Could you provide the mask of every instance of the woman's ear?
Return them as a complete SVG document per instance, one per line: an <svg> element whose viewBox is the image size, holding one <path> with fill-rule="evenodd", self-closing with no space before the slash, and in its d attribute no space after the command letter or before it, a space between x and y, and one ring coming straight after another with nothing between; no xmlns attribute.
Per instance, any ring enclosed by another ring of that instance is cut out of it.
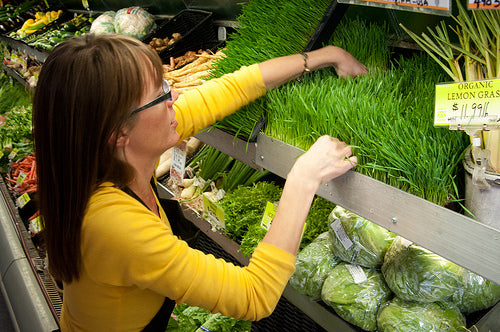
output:
<svg viewBox="0 0 500 332"><path fill-rule="evenodd" d="M126 132L122 129L119 130L114 132L113 133L108 142L109 144L113 144L117 147L122 147L126 146L129 140L129 138Z"/></svg>

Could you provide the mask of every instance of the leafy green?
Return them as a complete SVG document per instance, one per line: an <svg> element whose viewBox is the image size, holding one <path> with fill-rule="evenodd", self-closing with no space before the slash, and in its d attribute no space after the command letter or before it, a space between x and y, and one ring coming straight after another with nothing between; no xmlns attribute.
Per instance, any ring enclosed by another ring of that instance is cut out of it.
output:
<svg viewBox="0 0 500 332"><path fill-rule="evenodd" d="M167 332L199 332L208 330L212 332L230 332L234 331L241 332L250 332L252 322L225 316L219 313L212 314L209 310L198 307L188 305L184 303L176 305L173 312L176 316L176 319L170 318L166 331Z"/></svg>
<svg viewBox="0 0 500 332"><path fill-rule="evenodd" d="M229 332L238 331L242 332L251 331L251 321L246 321L238 320L234 318L225 316L219 313L217 313L210 316L196 331L197 332L206 332L207 330L211 332Z"/></svg>
<svg viewBox="0 0 500 332"><path fill-rule="evenodd" d="M382 306L378 316L377 326L380 332L397 332L430 331L440 332L451 331L465 331L465 319L458 309L455 307L443 302L424 303L418 302L410 302L402 300L396 297L392 301L387 303Z"/></svg>
<svg viewBox="0 0 500 332"><path fill-rule="evenodd" d="M341 318L368 331L374 331L377 326L377 313L381 305L390 299L392 293L384 281L382 274L374 269L369 269L344 263L339 263L333 270L324 282L321 294L321 298L326 304L330 305ZM355 269L361 272L366 278L364 281L354 279L351 269Z"/></svg>
<svg viewBox="0 0 500 332"><path fill-rule="evenodd" d="M328 233L324 232L317 237L317 238L298 253L295 266L296 270L290 278L289 283L297 292L307 295L314 299L321 299L321 291L326 277L331 273L333 269L340 261L332 252L331 243Z"/></svg>
<svg viewBox="0 0 500 332"><path fill-rule="evenodd" d="M3 115L15 107L31 105L31 95L29 91L23 85L15 83L10 82L11 78L1 72L0 73L0 115Z"/></svg>
<svg viewBox="0 0 500 332"><path fill-rule="evenodd" d="M252 214L255 218L255 220L251 222L251 226L249 226L248 230L243 237L240 244L240 250L244 256L249 257L253 252L257 246L262 240L268 231L262 227L261 228L260 222L262 218L262 214Z"/></svg>
<svg viewBox="0 0 500 332"><path fill-rule="evenodd" d="M391 289L399 298L409 301L417 301L426 303L446 300L462 287L463 276L464 272L463 268L428 250L415 244L410 243L401 237L397 237L392 244L386 254L382 268L382 272L388 285Z"/></svg>
<svg viewBox="0 0 500 332"><path fill-rule="evenodd" d="M4 122L0 121L0 171L5 173L9 162L8 157L14 148L18 150L14 160L21 158L33 152L32 133L32 124L31 120L32 114L32 107L30 105L25 107L15 107L5 114Z"/></svg>
<svg viewBox="0 0 500 332"><path fill-rule="evenodd" d="M353 264L357 264L368 268L375 267L379 267L383 264L385 255L395 238L395 234L337 205L333 210L328 218L329 222L329 232L332 243L332 249L334 254L344 261ZM347 235L348 239L344 239L343 234Z"/></svg>
<svg viewBox="0 0 500 332"><path fill-rule="evenodd" d="M312 204L306 219L306 228L303 235L301 240L300 249L302 249L309 244L321 234L328 230L328 216L331 212L335 206L335 204L319 196L315 196Z"/></svg>
<svg viewBox="0 0 500 332"><path fill-rule="evenodd" d="M480 310L486 309L492 306L500 300L500 285L499 285L476 274L470 271L465 271L463 278L463 286L457 290L449 301L457 305L463 314L468 314Z"/></svg>
<svg viewBox="0 0 500 332"><path fill-rule="evenodd" d="M225 229L228 236L235 241L240 242L248 231L252 225L260 224L265 208L267 202L273 203L280 200L282 189L271 182L259 182L249 187L241 186L236 189L232 192L227 194L219 203L224 212Z"/></svg>
<svg viewBox="0 0 500 332"><path fill-rule="evenodd" d="M194 331L206 321L211 314L209 310L197 307L193 307L183 304L176 312L174 308L174 312L177 316L177 320L170 318L166 331Z"/></svg>

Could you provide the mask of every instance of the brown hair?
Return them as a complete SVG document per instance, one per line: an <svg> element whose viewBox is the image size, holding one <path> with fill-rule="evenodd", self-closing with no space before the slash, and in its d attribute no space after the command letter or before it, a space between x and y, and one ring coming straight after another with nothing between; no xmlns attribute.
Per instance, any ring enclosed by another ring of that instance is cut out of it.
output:
<svg viewBox="0 0 500 332"><path fill-rule="evenodd" d="M98 35L88 34L73 38L56 47L47 58L40 73L33 104L33 126L37 164L39 206L44 224L44 232L51 272L56 279L68 282L79 278L81 259L80 245L81 227L87 205L91 195L102 182L110 181L119 186L127 185L134 175L131 166L117 158L113 138L119 129L131 124L130 112L138 105L148 79L154 78L160 87L162 79L162 63L156 52L142 42L132 38L114 34Z"/></svg>

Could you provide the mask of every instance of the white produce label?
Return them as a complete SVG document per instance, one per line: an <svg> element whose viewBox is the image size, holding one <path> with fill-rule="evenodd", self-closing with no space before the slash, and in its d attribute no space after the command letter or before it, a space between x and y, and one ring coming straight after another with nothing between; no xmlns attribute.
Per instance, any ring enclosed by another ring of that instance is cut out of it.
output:
<svg viewBox="0 0 500 332"><path fill-rule="evenodd" d="M364 271L360 266L354 265L346 265L346 267L349 272L353 278L356 285L362 283L367 280L367 277Z"/></svg>
<svg viewBox="0 0 500 332"><path fill-rule="evenodd" d="M353 244L353 243L348 236L345 231L340 220L341 219L336 219L331 225L331 227L335 233L337 237L347 251Z"/></svg>

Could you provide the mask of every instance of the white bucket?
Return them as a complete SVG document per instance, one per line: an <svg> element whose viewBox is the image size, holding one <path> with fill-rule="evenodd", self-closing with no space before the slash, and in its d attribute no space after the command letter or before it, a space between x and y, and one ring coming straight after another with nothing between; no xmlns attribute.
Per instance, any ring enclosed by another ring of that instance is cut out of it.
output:
<svg viewBox="0 0 500 332"><path fill-rule="evenodd" d="M470 148L466 151L463 163L466 171L465 192L465 207L474 215L473 218L480 222L500 230L500 174L496 173L488 172L485 173L486 180L490 186L490 189L480 189L472 183L472 176L474 164L472 159Z"/></svg>

